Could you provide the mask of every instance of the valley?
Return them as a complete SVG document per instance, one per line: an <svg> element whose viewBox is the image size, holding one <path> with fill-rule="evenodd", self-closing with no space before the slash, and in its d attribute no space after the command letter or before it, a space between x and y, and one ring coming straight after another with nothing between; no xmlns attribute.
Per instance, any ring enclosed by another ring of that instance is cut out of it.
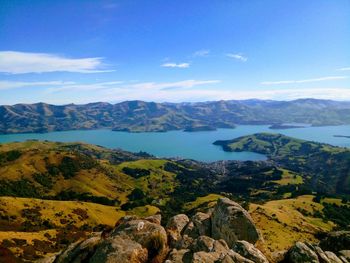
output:
<svg viewBox="0 0 350 263"><path fill-rule="evenodd" d="M350 124L350 103L328 100L300 99L292 101L248 100L237 100L188 103L161 103L138 101L126 101L115 104L101 102L82 105L69 104L65 105L52 105L43 103L7 105L0 106L0 133L4 134L25 133L43 133L53 131L111 129L115 131L142 132L161 132L175 130L184 130L193 132L207 130L214 130L220 128L233 128L237 125L272 125L277 128L286 123L302 123L314 126L325 126Z"/></svg>
<svg viewBox="0 0 350 263"><path fill-rule="evenodd" d="M254 221L264 238L264 242L258 243L258 247L268 256L280 250L287 249L297 241L317 241L321 235L335 229L346 229L350 213L348 173L350 151L346 148L296 139L278 134L260 133L237 138L233 140L214 142L226 151L251 151L261 153L269 158L264 161L248 161L202 162L185 159L159 158L143 153L132 153L121 150L113 150L99 146L81 143L58 143L46 141L30 141L0 144L0 202L1 222L0 237L1 245L22 259L33 260L58 252L68 244L85 237L94 232L112 228L119 218L128 215L136 215L145 217L161 213L164 224L173 216L179 213L193 214L199 211L206 211L215 204L218 198L228 197L238 202L250 212Z"/></svg>

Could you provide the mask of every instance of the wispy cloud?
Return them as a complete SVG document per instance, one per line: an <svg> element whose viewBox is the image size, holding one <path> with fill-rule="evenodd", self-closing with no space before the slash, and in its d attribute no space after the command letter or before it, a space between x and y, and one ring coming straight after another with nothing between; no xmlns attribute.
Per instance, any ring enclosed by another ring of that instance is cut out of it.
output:
<svg viewBox="0 0 350 263"><path fill-rule="evenodd" d="M328 77L313 78L309 79L295 80L290 80L272 81L266 81L259 83L262 85L273 85L292 84L298 84L305 83L318 82L335 80L339 80L349 78L346 76L326 76Z"/></svg>
<svg viewBox="0 0 350 263"><path fill-rule="evenodd" d="M172 68L189 68L190 64L188 63L172 63L169 62L162 64L161 67Z"/></svg>
<svg viewBox="0 0 350 263"><path fill-rule="evenodd" d="M308 98L342 100L350 100L350 89L342 88L321 88L299 89L283 89L275 90L277 89L265 90L233 90L213 88L208 87L206 88L172 89L137 89L137 92L132 92L128 89L122 90L109 90L107 94L101 95L100 100L116 101L131 100L137 100L139 99L149 101L166 102L202 101L215 100L234 100L255 99L278 100L290 100Z"/></svg>
<svg viewBox="0 0 350 263"><path fill-rule="evenodd" d="M340 71L350 71L350 67L344 67L342 68L337 69Z"/></svg>
<svg viewBox="0 0 350 263"><path fill-rule="evenodd" d="M288 88L290 89L282 89L260 90L242 91L234 92L226 98L232 98L234 93L236 99L249 99L253 98L275 100L290 100L306 98L324 99L339 100L350 100L350 88L308 88L306 89L302 88L294 89Z"/></svg>
<svg viewBox="0 0 350 263"><path fill-rule="evenodd" d="M200 86L204 85L220 83L222 81L218 80L183 80L185 81L171 82L161 82L159 83L155 82L151 82L139 83L129 86L131 88L141 89L146 90L144 89L151 90L160 90L181 89L185 89L192 88L196 86Z"/></svg>
<svg viewBox="0 0 350 263"><path fill-rule="evenodd" d="M12 51L0 51L0 72L5 73L14 74L33 73L56 72L66 72L89 73L94 73L109 72L113 70L104 70L104 65L101 57L87 58L69 58L52 54L42 53L32 53Z"/></svg>
<svg viewBox="0 0 350 263"><path fill-rule="evenodd" d="M133 81L124 82L122 81L117 81L105 82L86 84L78 84L76 83L59 86L55 86L51 87L46 90L47 93L65 92L88 91L99 91L103 92L107 90L112 90L115 92L126 91L132 93L138 94L142 91L155 92L164 90L189 89L199 86L214 84L222 82L219 80L183 80L185 81L167 82L145 82L133 83Z"/></svg>
<svg viewBox="0 0 350 263"><path fill-rule="evenodd" d="M41 86L44 88L38 89L38 93L35 97L29 96L25 93L21 96L21 102L26 102L30 103L45 99L45 102L57 104L78 103L84 103L100 101L112 102L128 100L141 100L162 102L163 101L173 102L194 101L222 100L239 99L250 99L254 98L276 100L289 100L305 98L330 99L339 100L350 100L350 88L331 87L329 88L302 88L260 89L245 89L245 90L234 88L230 89L226 88L220 88L221 80L184 80L172 82L140 82L136 83L129 81L115 81L85 84L81 83L53 81L43 82L0 82L0 89L5 88L14 88L32 86ZM0 104L18 103L18 98L9 98L5 96L0 96Z"/></svg>
<svg viewBox="0 0 350 263"><path fill-rule="evenodd" d="M226 56L233 59L243 62L245 62L249 59L247 57L239 53L233 54L235 53L227 53Z"/></svg>
<svg viewBox="0 0 350 263"><path fill-rule="evenodd" d="M210 51L211 50L203 49L201 50L196 51L193 53L193 57L204 57L209 55Z"/></svg>
<svg viewBox="0 0 350 263"><path fill-rule="evenodd" d="M70 91L94 91L106 89L110 89L112 87L117 87L124 83L123 81L111 81L109 82L103 82L91 83L83 84L85 83L77 84L79 83L69 84L63 85L59 87L52 87L47 89L46 92L49 93L61 92Z"/></svg>
<svg viewBox="0 0 350 263"><path fill-rule="evenodd" d="M76 82L66 81L68 82L62 81L55 81L35 82L30 82L12 81L0 81L0 90L4 90L21 88L26 87L46 87L59 86L74 85L75 83Z"/></svg>

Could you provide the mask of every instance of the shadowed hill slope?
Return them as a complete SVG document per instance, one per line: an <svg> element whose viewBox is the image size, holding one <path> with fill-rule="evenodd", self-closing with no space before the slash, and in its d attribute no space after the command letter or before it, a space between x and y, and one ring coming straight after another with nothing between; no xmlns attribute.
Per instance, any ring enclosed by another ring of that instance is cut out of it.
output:
<svg viewBox="0 0 350 263"><path fill-rule="evenodd" d="M137 132L179 130L183 129L189 131L212 130L218 128L231 128L238 124L267 124L302 123L318 126L327 125L333 125L350 124L350 103L324 100L305 99L292 101L269 101L257 100L235 101L220 101L193 103L160 103L137 101L127 101L116 104L102 103L92 103L84 105L76 105L72 104L59 106L42 103L32 104L19 104L11 106L0 106L0 133L46 132L53 131L106 128L115 130Z"/></svg>

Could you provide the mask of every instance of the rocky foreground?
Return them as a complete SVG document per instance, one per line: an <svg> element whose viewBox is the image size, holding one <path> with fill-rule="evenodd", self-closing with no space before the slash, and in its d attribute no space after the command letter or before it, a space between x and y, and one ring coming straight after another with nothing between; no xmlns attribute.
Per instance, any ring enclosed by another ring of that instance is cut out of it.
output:
<svg viewBox="0 0 350 263"><path fill-rule="evenodd" d="M134 216L127 216L118 221L113 230L95 234L87 239L70 245L65 251L40 261L42 263L54 262L59 263L124 263L128 262L135 263L230 263L236 262L249 263L256 262L261 263L274 262L297 263L301 262L324 263L345 263L350 262L350 232L336 232L330 233L318 244L313 244L298 242L287 251L281 251L269 259L256 247L257 242L263 242L248 212L239 205L227 198L223 198L207 213L198 212L190 219L186 214L180 214L171 218L164 228L161 224L160 215L140 219Z"/></svg>

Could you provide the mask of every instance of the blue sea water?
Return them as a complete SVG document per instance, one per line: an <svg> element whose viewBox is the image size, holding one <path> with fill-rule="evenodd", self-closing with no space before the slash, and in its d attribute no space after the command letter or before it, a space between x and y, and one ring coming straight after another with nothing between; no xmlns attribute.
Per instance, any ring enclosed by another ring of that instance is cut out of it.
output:
<svg viewBox="0 0 350 263"><path fill-rule="evenodd" d="M30 139L44 140L64 142L84 142L99 145L110 148L120 148L124 150L135 152L144 151L159 157L173 157L188 158L203 161L232 160L264 160L266 157L260 154L248 152L233 153L229 152L224 152L221 147L211 144L217 140L224 140L261 132L270 132L283 134L297 138L332 144L337 146L350 147L350 138L334 137L334 135L343 135L350 136L350 125L339 126L311 127L280 130L269 130L269 126L259 125L243 125L233 129L219 129L215 131L187 132L179 131L159 132L137 133L122 132L107 130L85 130L54 132L39 134L18 134L0 135L0 143L19 141L24 141Z"/></svg>

